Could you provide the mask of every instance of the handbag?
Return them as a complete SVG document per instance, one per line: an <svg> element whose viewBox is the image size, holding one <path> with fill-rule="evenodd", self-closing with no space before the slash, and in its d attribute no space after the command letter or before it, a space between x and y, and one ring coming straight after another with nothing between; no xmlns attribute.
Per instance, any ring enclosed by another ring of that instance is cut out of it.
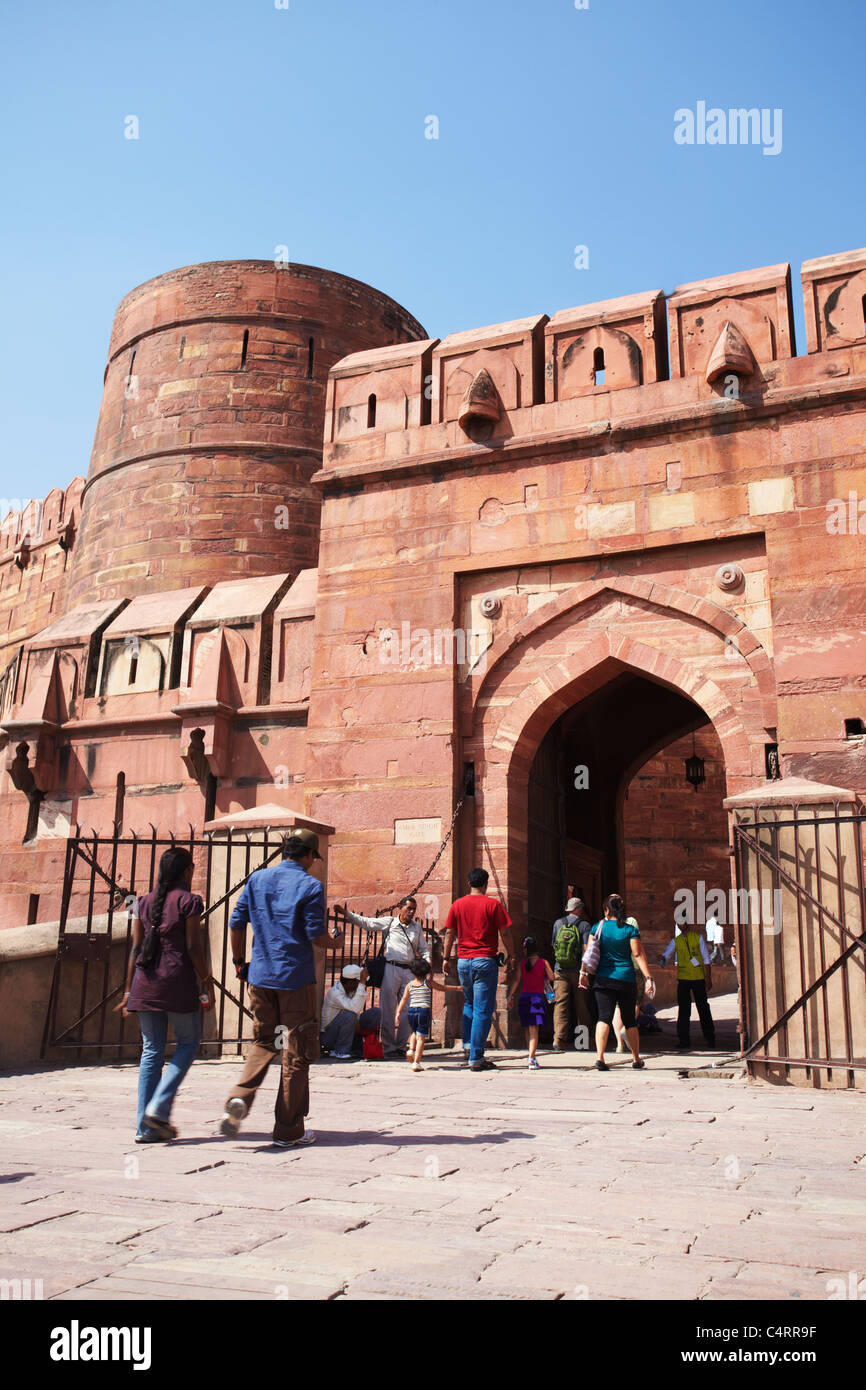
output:
<svg viewBox="0 0 866 1390"><path fill-rule="evenodd" d="M367 974L367 985L374 990L381 987L383 981L385 969L385 932L378 951L370 958L370 948L374 934L368 931L367 946L362 962Z"/></svg>
<svg viewBox="0 0 866 1390"><path fill-rule="evenodd" d="M365 1060L384 1060L384 1051L383 1046L375 1030L367 1031L362 1035L362 1055Z"/></svg>
<svg viewBox="0 0 866 1390"><path fill-rule="evenodd" d="M594 975L598 969L601 953L601 927L599 927L598 934L591 934L584 949L581 964L581 971L589 975Z"/></svg>

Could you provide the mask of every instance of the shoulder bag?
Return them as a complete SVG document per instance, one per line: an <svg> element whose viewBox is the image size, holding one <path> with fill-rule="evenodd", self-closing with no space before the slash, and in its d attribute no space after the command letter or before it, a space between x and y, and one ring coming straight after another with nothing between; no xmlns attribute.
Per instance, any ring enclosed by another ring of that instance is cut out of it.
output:
<svg viewBox="0 0 866 1390"><path fill-rule="evenodd" d="M581 964L581 970L589 975L596 975L601 955L601 937L602 925L600 924L596 932L591 934L584 949Z"/></svg>
<svg viewBox="0 0 866 1390"><path fill-rule="evenodd" d="M381 987L383 981L385 968L385 952L387 933L383 931L381 944L377 952L371 956L371 949L374 933L368 931L366 948L362 964L367 973L367 985L374 990Z"/></svg>

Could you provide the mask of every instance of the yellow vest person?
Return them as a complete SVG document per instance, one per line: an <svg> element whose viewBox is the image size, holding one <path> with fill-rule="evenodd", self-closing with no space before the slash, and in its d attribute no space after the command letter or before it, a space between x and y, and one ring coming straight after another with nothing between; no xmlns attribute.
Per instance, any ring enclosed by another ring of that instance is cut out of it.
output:
<svg viewBox="0 0 866 1390"><path fill-rule="evenodd" d="M678 1051L684 1052L690 1050L690 1027L691 1001L693 995L697 1007L702 1030L707 1047L716 1048L714 1026L706 991L710 982L710 957L704 934L696 929L685 928L672 938L661 958L661 963L664 967L675 953L677 962L678 978L677 996L678 1004L677 1030L678 1034Z"/></svg>

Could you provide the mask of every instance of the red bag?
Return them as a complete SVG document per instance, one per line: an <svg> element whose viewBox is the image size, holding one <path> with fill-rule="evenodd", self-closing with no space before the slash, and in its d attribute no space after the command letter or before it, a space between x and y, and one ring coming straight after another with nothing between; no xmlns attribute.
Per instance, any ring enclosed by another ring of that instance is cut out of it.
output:
<svg viewBox="0 0 866 1390"><path fill-rule="evenodd" d="M362 1055L365 1060L384 1060L384 1051L383 1046L375 1031L365 1032L362 1036Z"/></svg>

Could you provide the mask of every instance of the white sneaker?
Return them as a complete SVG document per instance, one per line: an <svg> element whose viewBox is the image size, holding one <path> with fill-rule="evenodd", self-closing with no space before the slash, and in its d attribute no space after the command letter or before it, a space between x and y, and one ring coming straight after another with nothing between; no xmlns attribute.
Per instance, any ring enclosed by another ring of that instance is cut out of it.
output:
<svg viewBox="0 0 866 1390"><path fill-rule="evenodd" d="M247 1105L242 1098L236 1097L227 1101L226 1110L221 1120L220 1131L225 1137L233 1138L237 1137L241 1122L247 1115Z"/></svg>
<svg viewBox="0 0 866 1390"><path fill-rule="evenodd" d="M412 1070L417 1072L422 1070L422 1066L417 1062L413 1062L411 1066Z"/></svg>
<svg viewBox="0 0 866 1390"><path fill-rule="evenodd" d="M349 1053L331 1053L331 1059L343 1061L354 1060L353 1054Z"/></svg>
<svg viewBox="0 0 866 1390"><path fill-rule="evenodd" d="M528 1063L528 1069L536 1070L541 1068L536 1058L531 1058Z"/></svg>
<svg viewBox="0 0 866 1390"><path fill-rule="evenodd" d="M305 1134L293 1141L273 1141L274 1146L281 1148L303 1147L313 1145L316 1141L316 1136L314 1132L308 1130Z"/></svg>

